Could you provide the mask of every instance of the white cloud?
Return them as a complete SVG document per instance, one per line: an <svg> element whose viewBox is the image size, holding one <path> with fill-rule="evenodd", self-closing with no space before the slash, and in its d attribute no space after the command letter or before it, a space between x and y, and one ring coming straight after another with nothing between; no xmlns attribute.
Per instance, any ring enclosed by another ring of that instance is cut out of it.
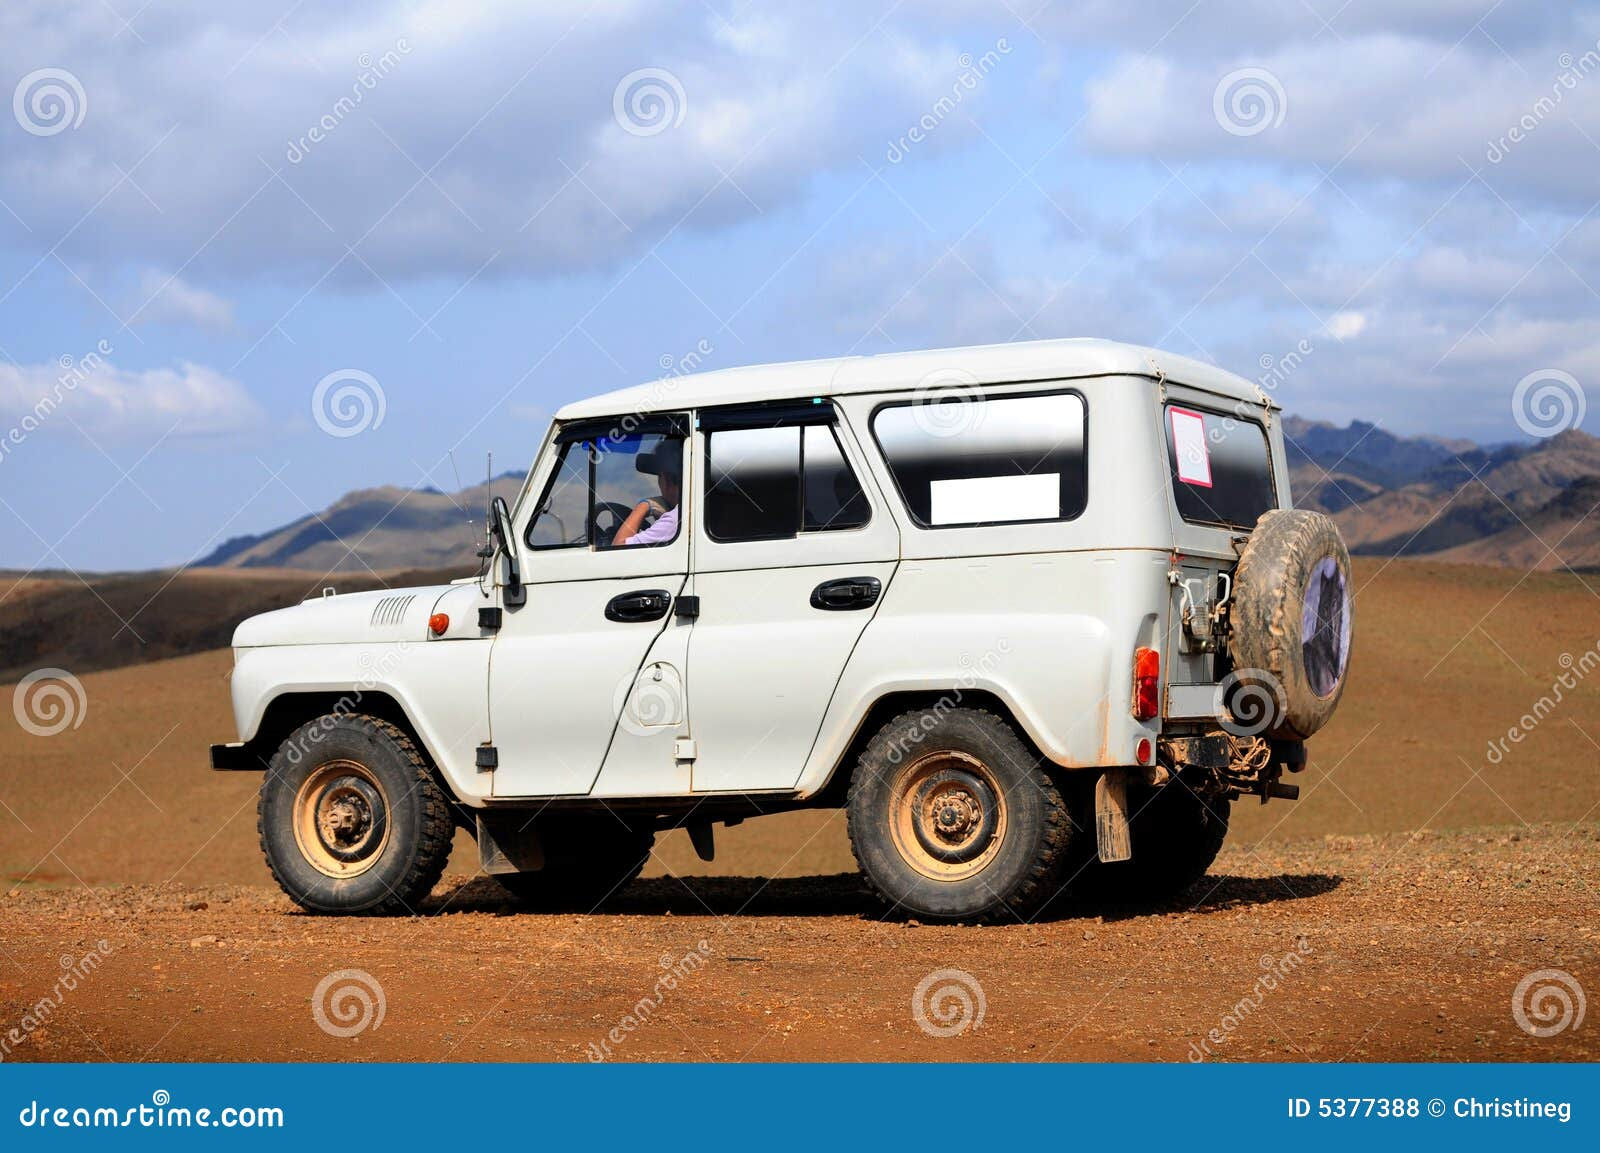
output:
<svg viewBox="0 0 1600 1153"><path fill-rule="evenodd" d="M1338 311L1330 316L1325 326L1326 333L1340 342L1356 338L1367 328L1368 317L1360 311Z"/></svg>
<svg viewBox="0 0 1600 1153"><path fill-rule="evenodd" d="M847 2L746 15L644 3L603 5L495 3L414 7L384 2L297 9L276 26L255 4L186 2L145 10L128 36L108 8L83 0L0 7L0 75L23 75L41 59L67 61L87 96L83 125L43 139L1 122L0 181L7 202L38 236L72 232L63 251L179 268L205 282L287 274L309 282L343 259L334 280L517 275L595 269L645 249L674 228L701 230L764 215L804 197L817 173L857 166L949 89L959 71L957 48L878 21L877 13ZM622 77L644 68L666 70L682 85L687 113L677 125L655 135L629 134L613 116L613 92Z"/></svg>
<svg viewBox="0 0 1600 1153"><path fill-rule="evenodd" d="M245 430L262 420L261 410L240 382L206 366L184 362L173 368L132 371L117 368L97 352L78 359L64 358L60 363L27 365L0 364L0 421L23 434L46 432L69 433L78 428L96 437L157 434L178 437L225 434Z"/></svg>
<svg viewBox="0 0 1600 1153"><path fill-rule="evenodd" d="M187 324L202 328L225 332L233 330L235 322L233 303L213 293L190 284L176 275L168 276L149 269L140 278L141 301L136 323L167 322Z"/></svg>

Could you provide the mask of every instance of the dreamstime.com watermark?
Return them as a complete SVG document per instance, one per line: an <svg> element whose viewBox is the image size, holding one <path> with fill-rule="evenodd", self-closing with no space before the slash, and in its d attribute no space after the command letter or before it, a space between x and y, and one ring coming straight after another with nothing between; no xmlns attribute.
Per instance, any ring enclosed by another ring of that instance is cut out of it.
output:
<svg viewBox="0 0 1600 1153"><path fill-rule="evenodd" d="M952 1038L981 1027L987 1013L987 1001L982 985L974 975L962 969L946 968L931 972L921 980L913 991L911 1002L913 1020L926 1035L941 1039Z"/></svg>
<svg viewBox="0 0 1600 1153"><path fill-rule="evenodd" d="M375 57L370 52L362 53L357 59L358 73L351 85L349 95L343 95L301 137L288 141L285 158L293 165L299 165L315 146L328 138L380 83L396 69L403 58L410 54L412 47L405 37L396 40L394 47Z"/></svg>
<svg viewBox="0 0 1600 1153"><path fill-rule="evenodd" d="M1569 653L1562 653L1557 661L1564 671L1555 677L1548 692L1541 695L1504 735L1487 742L1485 759L1489 765L1500 765L1511 752L1511 747L1519 744L1529 735L1564 702L1567 693L1574 691L1591 672L1600 667L1600 640L1595 645L1575 658Z"/></svg>
<svg viewBox="0 0 1600 1153"><path fill-rule="evenodd" d="M899 138L890 142L886 151L886 158L890 164L898 164L906 158L912 148L924 141L960 107L969 93L976 91L981 81L987 77L1012 50L1007 39L1001 36L995 43L994 47L976 58L970 53L963 53L956 59L960 70L946 95L941 95L925 113Z"/></svg>
<svg viewBox="0 0 1600 1153"><path fill-rule="evenodd" d="M59 960L62 971L49 993L27 1008L16 1026L9 1028L0 1038L0 1062L7 1057L32 1034L47 1027L81 982L94 973L113 952L111 944L105 940L99 940L93 949L79 957L64 953Z"/></svg>
<svg viewBox="0 0 1600 1153"><path fill-rule="evenodd" d="M325 740L343 718L355 713L367 692L385 683L390 672L408 656L413 646L410 640L403 638L384 648L382 657L375 659L365 652L359 660L361 675L349 692L341 696L328 711L316 719L304 734L287 746L286 757L291 765L298 765L302 759Z"/></svg>
<svg viewBox="0 0 1600 1153"><path fill-rule="evenodd" d="M1237 1001L1202 1039L1190 1044L1188 1055L1190 1062L1198 1063L1216 1055L1242 1025L1263 1008L1268 997L1279 989L1283 982L1299 970L1313 950L1308 938L1299 937L1294 948L1278 957L1266 955L1259 960L1263 973L1256 980L1248 993Z"/></svg>
<svg viewBox="0 0 1600 1153"><path fill-rule="evenodd" d="M664 1006L670 994L678 989L680 981L705 968L707 960L714 948L703 938L695 946L680 957L664 954L658 963L663 972L657 978L651 991L639 999L598 1042L590 1042L586 1051L591 1063L601 1063L613 1056L613 1048L621 1045L634 1033L648 1025Z"/></svg>
<svg viewBox="0 0 1600 1153"><path fill-rule="evenodd" d="M981 679L986 680L990 678L994 670L1012 650L1008 638L1000 638L993 649L987 651L975 661L963 654L960 659L961 668L955 689L942 695L931 705L922 711L915 723L908 731L902 732L888 751L887 756L891 764L897 765L930 734L936 730L945 716L960 707L965 693L975 687Z"/></svg>
<svg viewBox="0 0 1600 1153"><path fill-rule="evenodd" d="M1520 1029L1536 1038L1548 1038L1581 1026L1586 1012L1586 996L1581 985L1572 973L1558 969L1544 969L1531 972L1524 976L1515 988L1511 998L1512 1015Z"/></svg>
<svg viewBox="0 0 1600 1153"><path fill-rule="evenodd" d="M107 340L101 339L92 350L78 359L65 354L57 361L61 370L53 387L36 401L34 405L0 440L0 464L34 432L41 428L68 397L105 365L105 358L112 354L114 346Z"/></svg>
<svg viewBox="0 0 1600 1153"><path fill-rule="evenodd" d="M57 1106L33 1100L19 1111L18 1122L24 1128L97 1129L278 1128L286 1125L283 1107L273 1106L173 1106L168 1090L158 1089L152 1094L150 1103L123 1108L99 1105L89 1106Z"/></svg>
<svg viewBox="0 0 1600 1153"><path fill-rule="evenodd" d="M1485 157L1492 164L1497 165L1505 159L1513 148L1531 135L1564 101L1566 93L1576 90L1579 84L1600 68L1600 40L1576 59L1571 52L1564 52L1558 57L1557 64L1560 70L1551 84L1549 95L1542 95L1531 104L1526 112L1498 138L1487 143Z"/></svg>

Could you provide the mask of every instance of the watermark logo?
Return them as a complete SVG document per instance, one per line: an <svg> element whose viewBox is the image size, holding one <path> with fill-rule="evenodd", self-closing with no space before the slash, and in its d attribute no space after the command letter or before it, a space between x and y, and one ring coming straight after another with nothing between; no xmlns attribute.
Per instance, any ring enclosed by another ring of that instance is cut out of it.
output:
<svg viewBox="0 0 1600 1153"><path fill-rule="evenodd" d="M673 73L661 68L649 67L630 72L619 81L613 93L613 114L618 125L631 135L642 137L656 136L681 124L686 113L687 101L683 85Z"/></svg>
<svg viewBox="0 0 1600 1153"><path fill-rule="evenodd" d="M1511 998L1512 1015L1518 1026L1529 1035L1540 1038L1547 1038L1581 1026L1586 1010L1586 998L1582 986L1571 973L1556 968L1531 971L1516 986Z"/></svg>
<svg viewBox="0 0 1600 1153"><path fill-rule="evenodd" d="M1287 110L1287 96L1281 83L1273 73L1261 67L1245 67L1229 73L1218 82L1213 95L1213 110L1216 121L1227 133L1242 137L1254 136L1282 124Z"/></svg>
<svg viewBox="0 0 1600 1153"><path fill-rule="evenodd" d="M986 1014L987 1004L983 988L976 977L962 969L948 968L933 971L920 981L912 995L912 1015L919 1028L930 1037L952 1038L981 1027Z"/></svg>
<svg viewBox="0 0 1600 1153"><path fill-rule="evenodd" d="M342 1038L352 1038L370 1029L376 1031L381 1025L386 1013L386 995L381 983L367 971L356 969L332 971L317 984L312 997L312 1015L319 1027L331 1036Z"/></svg>
<svg viewBox="0 0 1600 1153"><path fill-rule="evenodd" d="M982 425L986 412L986 397L975 375L965 370L948 368L935 370L922 378L912 396L912 417L917 427L928 435L943 439L974 432Z"/></svg>
<svg viewBox="0 0 1600 1153"><path fill-rule="evenodd" d="M676 670L668 665L657 663L636 674L629 673L617 684L613 697L613 710L623 731L636 736L649 736L663 729L680 725L683 715L683 696L681 680Z"/></svg>
<svg viewBox="0 0 1600 1153"><path fill-rule="evenodd" d="M18 724L26 731L36 736L53 736L70 728L77 729L83 724L87 710L87 694L81 682L68 670L51 667L31 672L16 684L13 696L13 712Z"/></svg>
<svg viewBox="0 0 1600 1153"><path fill-rule="evenodd" d="M1554 369L1541 369L1524 376L1515 386L1512 396L1512 415L1517 425L1524 433L1537 438L1548 438L1581 425L1586 413L1586 397L1583 389L1575 377L1565 371Z"/></svg>
<svg viewBox="0 0 1600 1153"><path fill-rule="evenodd" d="M87 95L81 82L72 72L59 68L43 68L25 75L14 90L13 109L16 122L29 134L41 137L53 136L69 129L76 129L82 124L87 113Z"/></svg>
<svg viewBox="0 0 1600 1153"><path fill-rule="evenodd" d="M381 426L386 413L386 395L378 381L369 373L354 369L341 369L326 375L316 384L312 397L311 408L316 423L325 433L338 438L348 438Z"/></svg>
<svg viewBox="0 0 1600 1153"><path fill-rule="evenodd" d="M1256 737L1273 727L1284 714L1287 703L1283 684L1267 670L1247 668L1231 671L1217 687L1213 707L1221 719L1220 723L1227 732L1237 737Z"/></svg>
<svg viewBox="0 0 1600 1153"><path fill-rule="evenodd" d="M1202 1039L1190 1043L1188 1057L1191 1063L1198 1063L1215 1056L1231 1040L1238 1029L1263 1008L1269 995L1275 992L1293 975L1297 973L1314 949L1306 937L1297 937L1294 948L1280 956L1262 955L1258 965L1263 971L1246 993L1225 1012L1214 1027Z"/></svg>

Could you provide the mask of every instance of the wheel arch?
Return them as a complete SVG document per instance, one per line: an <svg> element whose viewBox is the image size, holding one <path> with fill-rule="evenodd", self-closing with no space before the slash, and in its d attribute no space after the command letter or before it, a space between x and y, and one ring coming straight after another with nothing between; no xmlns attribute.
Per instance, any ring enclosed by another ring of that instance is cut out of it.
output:
<svg viewBox="0 0 1600 1153"><path fill-rule="evenodd" d="M854 769L864 749L878 731L893 718L910 711L925 710L934 714L960 709L981 709L995 714L1011 727L1034 755L1047 764L1051 764L1026 726L1022 724L1011 705L999 694L989 689L952 687L941 691L931 689L890 691L878 696L865 711L841 754L830 769L823 783L811 796L816 807L844 807Z"/></svg>

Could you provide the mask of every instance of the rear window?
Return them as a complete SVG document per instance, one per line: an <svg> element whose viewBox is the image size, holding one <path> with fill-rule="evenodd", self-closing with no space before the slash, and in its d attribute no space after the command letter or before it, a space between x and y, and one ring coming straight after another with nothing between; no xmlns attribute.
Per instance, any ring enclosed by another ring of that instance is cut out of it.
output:
<svg viewBox="0 0 1600 1153"><path fill-rule="evenodd" d="M1262 513L1277 506L1266 430L1254 421L1170 403L1165 410L1169 465L1177 508L1184 521L1252 529Z"/></svg>
<svg viewBox="0 0 1600 1153"><path fill-rule="evenodd" d="M922 527L950 527L1067 520L1079 516L1086 504L1087 474L1084 401L1076 392L989 398L954 389L948 399L934 395L880 408L873 417L872 430L910 514Z"/></svg>

